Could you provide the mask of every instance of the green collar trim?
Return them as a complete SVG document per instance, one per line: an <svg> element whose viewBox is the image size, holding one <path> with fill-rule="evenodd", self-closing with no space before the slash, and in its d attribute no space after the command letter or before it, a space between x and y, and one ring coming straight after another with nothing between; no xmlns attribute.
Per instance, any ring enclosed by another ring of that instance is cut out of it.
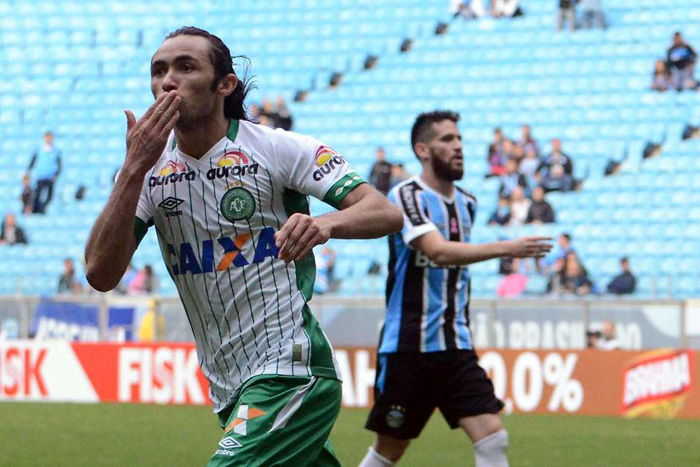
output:
<svg viewBox="0 0 700 467"><path fill-rule="evenodd" d="M235 119L231 119L230 122L229 128L227 132L227 136L231 141L235 141L239 128L239 120Z"/></svg>

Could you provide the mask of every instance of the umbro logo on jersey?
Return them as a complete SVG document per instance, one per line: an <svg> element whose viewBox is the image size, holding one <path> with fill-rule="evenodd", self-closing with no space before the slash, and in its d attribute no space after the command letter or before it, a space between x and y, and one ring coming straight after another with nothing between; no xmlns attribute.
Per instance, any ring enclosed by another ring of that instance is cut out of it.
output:
<svg viewBox="0 0 700 467"><path fill-rule="evenodd" d="M161 169L156 177L150 177L148 186L153 187L181 182L182 180L193 181L196 175L196 171L187 171L187 166L180 162L174 161L168 161L167 165Z"/></svg>
<svg viewBox="0 0 700 467"><path fill-rule="evenodd" d="M162 202L158 204L158 207L162 208L166 210L166 217L170 217L182 215L184 213L176 208L186 201L173 197L166 197Z"/></svg>
<svg viewBox="0 0 700 467"><path fill-rule="evenodd" d="M219 447L223 448L224 449L230 449L235 448L242 447L242 444L240 442L229 436L223 439L219 442Z"/></svg>
<svg viewBox="0 0 700 467"><path fill-rule="evenodd" d="M346 163L345 159L332 149L326 146L321 146L317 149L316 156L316 165L320 168L313 172L313 178L315 181L319 181L329 174L337 167Z"/></svg>
<svg viewBox="0 0 700 467"><path fill-rule="evenodd" d="M230 457L234 456L236 453L230 449L240 448L242 445L240 442L229 436L223 439L219 443L219 449L215 453L215 455L222 455Z"/></svg>

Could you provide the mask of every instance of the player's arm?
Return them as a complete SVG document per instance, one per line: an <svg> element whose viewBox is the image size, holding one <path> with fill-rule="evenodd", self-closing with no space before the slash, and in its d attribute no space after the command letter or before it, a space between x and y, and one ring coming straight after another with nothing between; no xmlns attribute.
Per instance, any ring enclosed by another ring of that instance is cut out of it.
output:
<svg viewBox="0 0 700 467"><path fill-rule="evenodd" d="M446 240L438 230L433 230L411 241L411 247L422 252L432 261L439 266L454 266L467 265L500 257L541 257L551 249L550 238L544 237L525 237L515 240L481 244L473 244Z"/></svg>
<svg viewBox="0 0 700 467"><path fill-rule="evenodd" d="M319 217L318 221L330 230L330 238L349 239L362 239L382 237L399 231L403 225L403 217L399 209L371 185L364 183L352 190L340 203L340 211L332 212Z"/></svg>
<svg viewBox="0 0 700 467"><path fill-rule="evenodd" d="M279 258L287 262L302 258L312 250L314 246L325 243L331 238L355 239L377 238L400 231L403 224L403 217L401 211L370 185L364 183L357 186L345 196L339 205L340 210L317 217L313 217L299 213L292 215L280 231L275 234L276 244L280 249Z"/></svg>
<svg viewBox="0 0 700 467"><path fill-rule="evenodd" d="M85 252L87 281L97 290L104 292L114 289L121 279L136 249L138 242L134 231L137 206L145 175L156 163L163 151L169 134L179 117L178 109L180 101L175 92L162 94L137 123L132 111L127 111L127 153L125 162L106 205L96 221L88 239Z"/></svg>

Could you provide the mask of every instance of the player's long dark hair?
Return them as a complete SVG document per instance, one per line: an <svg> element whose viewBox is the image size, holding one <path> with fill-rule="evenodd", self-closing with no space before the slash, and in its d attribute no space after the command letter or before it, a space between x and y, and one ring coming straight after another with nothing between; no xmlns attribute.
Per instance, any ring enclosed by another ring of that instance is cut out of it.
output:
<svg viewBox="0 0 700 467"><path fill-rule="evenodd" d="M215 78L212 88L213 91L223 78L229 74L236 74L233 67L233 58L229 49L221 39L205 30L191 26L187 26L178 29L167 35L166 40L177 36L184 35L200 36L205 38L211 43L210 58L215 70ZM254 86L252 81L248 76L240 77L236 75L239 79L238 84L232 93L225 98L224 105L224 115L228 118L242 120L248 120L245 104L245 98ZM249 62L246 56L235 57L241 58Z"/></svg>

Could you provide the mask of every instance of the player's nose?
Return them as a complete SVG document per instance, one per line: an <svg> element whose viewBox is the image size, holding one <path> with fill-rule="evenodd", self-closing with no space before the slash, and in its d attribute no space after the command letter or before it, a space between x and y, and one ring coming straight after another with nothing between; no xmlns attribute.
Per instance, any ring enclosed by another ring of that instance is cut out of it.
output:
<svg viewBox="0 0 700 467"><path fill-rule="evenodd" d="M177 90L177 82L171 72L168 72L165 76L161 84L163 92L167 92L166 93L170 91Z"/></svg>

